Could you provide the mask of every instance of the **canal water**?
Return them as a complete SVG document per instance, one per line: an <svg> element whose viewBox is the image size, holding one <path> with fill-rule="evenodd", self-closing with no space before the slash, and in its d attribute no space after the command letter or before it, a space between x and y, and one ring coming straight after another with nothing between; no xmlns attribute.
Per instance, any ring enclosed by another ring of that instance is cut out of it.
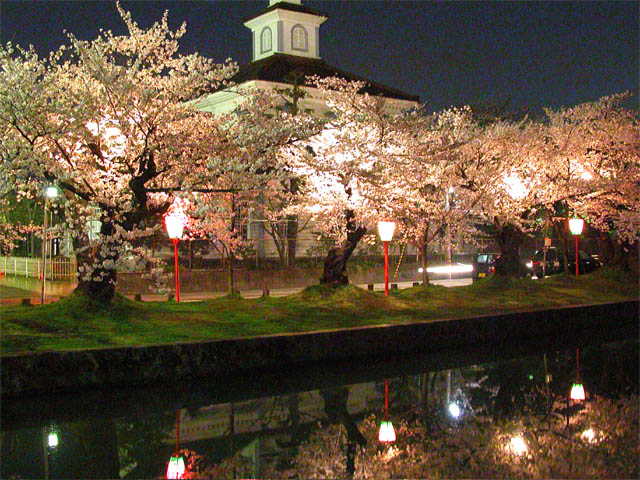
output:
<svg viewBox="0 0 640 480"><path fill-rule="evenodd" d="M570 343L565 339L547 339L542 342L402 357L307 366L302 368L192 381L176 378L174 382L151 387L78 392L23 398L2 398L1 478L166 478L169 459L178 453L186 463L184 478L495 478L517 477L638 478L638 400L639 356L637 339L608 339L604 334ZM378 442L378 428L387 415L397 436L393 444ZM583 383L587 400L577 401L567 398L573 383Z"/></svg>

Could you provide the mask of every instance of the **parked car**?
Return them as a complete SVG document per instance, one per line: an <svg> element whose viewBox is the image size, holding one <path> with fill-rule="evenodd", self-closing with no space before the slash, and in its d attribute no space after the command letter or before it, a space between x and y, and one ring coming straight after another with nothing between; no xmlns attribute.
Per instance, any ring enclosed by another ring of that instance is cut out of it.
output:
<svg viewBox="0 0 640 480"><path fill-rule="evenodd" d="M555 247L548 247L546 255L546 267L543 274L544 258L544 250L540 250L536 251L531 262L531 267L534 274L539 278L543 278L544 275L550 275L564 272L564 258L562 250ZM585 273L589 273L600 267L599 261L593 256L588 254L582 250L578 250L579 264L579 274ZM575 250L569 250L568 263L569 273L575 274Z"/></svg>
<svg viewBox="0 0 640 480"><path fill-rule="evenodd" d="M472 280L475 281L481 278L485 278L495 271L495 261L501 255L498 253L478 253L474 255L472 262Z"/></svg>

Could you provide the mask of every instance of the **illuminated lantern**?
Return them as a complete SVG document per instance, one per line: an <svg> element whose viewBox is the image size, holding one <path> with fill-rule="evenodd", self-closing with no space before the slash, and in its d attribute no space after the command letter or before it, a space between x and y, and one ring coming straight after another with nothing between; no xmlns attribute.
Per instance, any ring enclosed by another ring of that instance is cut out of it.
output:
<svg viewBox="0 0 640 480"><path fill-rule="evenodd" d="M379 221L377 227L378 225L378 231L380 239L384 242L388 242L392 240L396 225L396 223L392 221Z"/></svg>
<svg viewBox="0 0 640 480"><path fill-rule="evenodd" d="M571 232L574 236L575 240L575 271L577 277L579 274L579 264L578 241L578 237L582 232L584 224L584 220L580 218L573 218L569 220L569 227Z"/></svg>
<svg viewBox="0 0 640 480"><path fill-rule="evenodd" d="M168 465L166 477L168 480L175 479L182 479L185 471L185 466L183 457L176 454L171 457Z"/></svg>
<svg viewBox="0 0 640 480"><path fill-rule="evenodd" d="M577 401L584 401L586 397L585 396L585 392L584 388L582 384L579 380L580 376L579 375L579 350L577 347L576 352L576 382L572 386L570 393L570 399Z"/></svg>
<svg viewBox="0 0 640 480"><path fill-rule="evenodd" d="M183 457L179 455L179 444L180 422L180 412L179 408L176 412L176 436L175 453L171 457L167 468L167 472L166 477L168 480L175 479L182 479L185 472L185 466Z"/></svg>
<svg viewBox="0 0 640 480"><path fill-rule="evenodd" d="M385 412L384 419L381 423L378 437L378 441L383 444L388 444L392 443L396 441L396 435L392 423L389 418L388 411L389 396L388 393L388 380L385 380Z"/></svg>
<svg viewBox="0 0 640 480"><path fill-rule="evenodd" d="M378 231L380 238L384 245L384 264L385 296L388 296L389 263L388 256L388 243L392 240L396 225L394 221L378 221Z"/></svg>
<svg viewBox="0 0 640 480"><path fill-rule="evenodd" d="M396 436L394 428L390 420L385 420L381 422L378 439L379 443L388 444L392 443L396 441Z"/></svg>
<svg viewBox="0 0 640 480"><path fill-rule="evenodd" d="M169 238L178 240L182 238L184 229L185 221L185 216L180 212L173 212L165 216L165 223L167 230Z"/></svg>
<svg viewBox="0 0 640 480"><path fill-rule="evenodd" d="M174 248L174 269L176 300L178 303L180 300L180 286L179 273L178 250L178 243L180 238L182 238L185 224L187 219L185 215L178 204L171 213L168 213L165 217L165 224L169 237L172 241Z"/></svg>
<svg viewBox="0 0 640 480"><path fill-rule="evenodd" d="M584 220L580 218L571 218L573 219L569 219L569 226L570 230L573 235L580 235L582 232L584 225Z"/></svg>
<svg viewBox="0 0 640 480"><path fill-rule="evenodd" d="M583 385L580 383L574 383L571 389L570 396L571 399L577 401L584 401L586 397L585 398L585 393Z"/></svg>

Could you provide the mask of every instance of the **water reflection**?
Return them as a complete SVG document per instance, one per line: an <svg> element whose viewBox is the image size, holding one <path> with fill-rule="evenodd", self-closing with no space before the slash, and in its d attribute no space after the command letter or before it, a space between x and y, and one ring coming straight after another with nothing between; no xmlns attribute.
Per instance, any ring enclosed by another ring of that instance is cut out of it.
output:
<svg viewBox="0 0 640 480"><path fill-rule="evenodd" d="M180 450L192 478L299 478L484 477L501 478L518 476L638 478L638 340L580 347L580 373L587 395L587 402L568 402L568 393L575 378L576 348L540 351L517 358L496 360L505 353L463 352L391 360L315 367L285 376L283 372L265 372L225 382L213 381L179 385L174 389L136 389L57 396L44 399L21 399L4 402L2 414L2 478L163 478L175 446L177 422ZM378 443L378 431L385 412L385 381L389 379L388 411L398 438L390 447ZM57 439L55 447L49 440L53 433Z"/></svg>

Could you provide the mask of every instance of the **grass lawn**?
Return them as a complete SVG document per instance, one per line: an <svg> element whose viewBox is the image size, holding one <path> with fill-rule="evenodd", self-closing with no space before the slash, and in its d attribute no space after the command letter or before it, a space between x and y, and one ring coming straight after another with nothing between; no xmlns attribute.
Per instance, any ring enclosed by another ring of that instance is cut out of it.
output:
<svg viewBox="0 0 640 480"><path fill-rule="evenodd" d="M558 275L540 281L527 279L507 281L496 278L486 279L469 286L450 288L431 286L391 291L389 297L352 286L335 289L316 285L289 297L274 297L254 300L226 297L204 302L177 303L173 302L155 302L141 303L118 297L107 307L93 304L85 298L72 295L54 304L29 307L22 306L2 307L0 318L0 346L2 354L29 351L46 351L154 344L230 338L423 321L538 309L568 305L599 303L639 299L638 275L602 269L591 274L577 277Z"/></svg>

